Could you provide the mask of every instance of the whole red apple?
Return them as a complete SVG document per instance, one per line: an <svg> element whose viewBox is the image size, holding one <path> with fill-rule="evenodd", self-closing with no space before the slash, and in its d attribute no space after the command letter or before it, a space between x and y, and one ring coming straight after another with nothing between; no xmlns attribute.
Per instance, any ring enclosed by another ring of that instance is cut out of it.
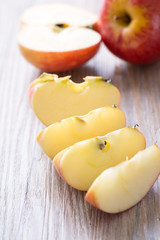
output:
<svg viewBox="0 0 160 240"><path fill-rule="evenodd" d="M114 54L123 59L129 62L137 64L145 64L153 62L160 59L160 0L105 0L97 25L98 31L102 34L102 39L106 45Z"/></svg>

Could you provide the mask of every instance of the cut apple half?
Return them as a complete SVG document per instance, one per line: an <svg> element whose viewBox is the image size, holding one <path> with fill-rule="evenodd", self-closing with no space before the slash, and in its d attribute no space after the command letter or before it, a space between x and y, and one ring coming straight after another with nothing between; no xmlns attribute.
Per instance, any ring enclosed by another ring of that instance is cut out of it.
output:
<svg viewBox="0 0 160 240"><path fill-rule="evenodd" d="M108 81L106 81L101 77L96 76L92 76L84 78L84 82L80 83L76 83L71 80L69 76L59 78L57 75L43 73L39 78L32 82L29 88L29 98L33 109L38 118L47 126L53 123L66 118L74 116L80 116L86 114L90 111L103 106L116 104L118 107L120 104L120 93L118 89Z"/></svg>
<svg viewBox="0 0 160 240"><path fill-rule="evenodd" d="M96 54L100 44L101 38L100 34L90 28L97 22L97 16L82 9L75 7L63 4L41 4L43 5L36 6L29 9L22 15L21 19L22 27L19 33L18 37L18 41L20 49L24 57L31 63L42 70L50 72L57 72L72 69L79 66L84 63Z"/></svg>
<svg viewBox="0 0 160 240"><path fill-rule="evenodd" d="M132 207L140 201L145 196L152 186L158 177L160 173L160 149L155 145L154 145L144 150L139 152L132 158L128 162L127 158L126 161L112 168L106 170L95 180L87 193L85 198L89 203L103 211L110 213L118 213L126 210Z"/></svg>
<svg viewBox="0 0 160 240"><path fill-rule="evenodd" d="M68 184L77 189L85 191L89 189L89 188L93 182L104 170L114 166L121 162L125 161L126 157L129 159L135 155L139 151L145 149L145 139L142 133L141 133L135 128L127 127L115 131L108 134L104 136L94 138L82 141L75 144L57 154L53 160L55 166L57 170L60 175Z"/></svg>

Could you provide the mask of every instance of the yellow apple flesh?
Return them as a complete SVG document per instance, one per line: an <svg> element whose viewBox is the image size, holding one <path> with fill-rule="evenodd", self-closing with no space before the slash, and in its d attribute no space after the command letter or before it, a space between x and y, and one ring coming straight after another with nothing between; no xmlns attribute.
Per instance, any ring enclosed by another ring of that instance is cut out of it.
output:
<svg viewBox="0 0 160 240"><path fill-rule="evenodd" d="M139 132L136 128L126 127L127 128L120 129L101 137L98 137L82 141L73 145L56 155L53 160L56 168L59 173L66 182L73 187L77 189L87 191L91 185L96 178L106 169L114 166L118 164L123 161L125 161L126 157L129 159L135 155L139 150L143 150L145 147L145 139L142 133Z"/></svg>
<svg viewBox="0 0 160 240"><path fill-rule="evenodd" d="M140 201L145 196L152 186L156 180L160 173L160 149L155 145L154 145L146 149L137 153L133 158L122 163L112 168L106 170L95 180L87 193L85 198L89 203L105 212L112 213L116 213L124 211L132 207Z"/></svg>
<svg viewBox="0 0 160 240"><path fill-rule="evenodd" d="M96 109L83 116L76 116L62 120L51 125L40 132L37 137L38 142L46 154L52 159L57 153L70 146L77 142L90 138L97 136L101 136L115 130L125 127L126 119L124 114L121 110L114 106L107 106L97 109Z"/></svg>
<svg viewBox="0 0 160 240"><path fill-rule="evenodd" d="M47 126L53 123L66 118L73 116L78 116L86 114L90 111L103 106L116 104L118 107L120 104L120 92L115 86L110 83L105 81L102 77L86 77L84 82L80 83L76 83L70 80L70 76L60 78L56 75L48 74L43 74L29 86L29 98L33 109L38 118Z"/></svg>

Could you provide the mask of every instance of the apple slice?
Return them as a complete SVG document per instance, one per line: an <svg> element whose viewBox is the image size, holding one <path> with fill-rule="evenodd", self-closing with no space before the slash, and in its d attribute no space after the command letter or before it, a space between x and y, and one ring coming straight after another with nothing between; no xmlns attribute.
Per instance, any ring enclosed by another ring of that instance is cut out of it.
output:
<svg viewBox="0 0 160 240"><path fill-rule="evenodd" d="M123 161L125 161L126 157L129 159L135 155L139 150L143 150L145 147L145 139L142 133L139 132L136 128L126 127L127 128L120 129L110 133L102 137L98 137L86 140L79 142L59 153L55 157L53 161L57 170L64 180L73 187L77 189L87 191L91 185L96 178L106 169L114 166L118 164Z"/></svg>
<svg viewBox="0 0 160 240"><path fill-rule="evenodd" d="M73 116L78 116L86 114L92 110L103 106L116 104L118 107L120 104L120 94L118 89L109 82L105 81L102 77L86 77L84 82L80 83L75 83L70 80L70 76L60 78L56 75L48 74L44 73L36 80L30 85L29 90L29 96L32 107L37 116L45 125L49 125L60 120Z"/></svg>
<svg viewBox="0 0 160 240"><path fill-rule="evenodd" d="M57 153L70 146L77 142L100 135L103 135L114 130L116 130L125 126L126 120L124 113L119 109L115 106L113 107L107 106L92 111L85 115L80 117L76 116L62 120L51 125L45 129L40 132L37 137L38 142L43 149L46 154L52 159Z"/></svg>
<svg viewBox="0 0 160 240"><path fill-rule="evenodd" d="M133 158L118 165L112 168L106 170L95 180L90 188L87 193L85 198L89 203L103 211L110 213L118 213L126 210L130 208L136 204L145 196L152 186L158 177L160 173L160 149L155 145L154 145L136 154Z"/></svg>
<svg viewBox="0 0 160 240"><path fill-rule="evenodd" d="M18 41L20 49L24 57L31 63L37 67L44 71L52 72L65 71L79 66L87 61L97 53L100 44L101 38L100 34L90 28L95 25L98 16L80 8L64 4L42 4L33 7L25 11L21 18L22 27L18 36Z"/></svg>

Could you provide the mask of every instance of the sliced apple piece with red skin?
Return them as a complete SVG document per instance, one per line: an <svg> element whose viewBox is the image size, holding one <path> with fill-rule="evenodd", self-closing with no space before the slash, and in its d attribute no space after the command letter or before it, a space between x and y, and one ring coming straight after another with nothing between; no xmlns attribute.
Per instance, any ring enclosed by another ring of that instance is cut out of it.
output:
<svg viewBox="0 0 160 240"><path fill-rule="evenodd" d="M44 71L51 72L57 72L64 71L72 69L81 65L87 61L95 55L99 48L101 40L100 34L95 31L91 28L97 20L97 16L85 10L79 8L64 4L41 4L33 7L25 11L21 17L22 27L18 35L18 41L21 52L26 59L31 63L37 67Z"/></svg>
<svg viewBox="0 0 160 240"><path fill-rule="evenodd" d="M118 107L120 104L120 92L115 86L110 83L105 81L102 77L98 77L89 76L91 77L86 77L84 82L80 83L76 83L70 80L70 75L59 79L57 75L47 74L43 74L29 86L29 94L31 105L35 113L42 123L48 126L55 122L73 116L80 116L86 114L90 111L103 106L116 104Z"/></svg>
<svg viewBox="0 0 160 240"><path fill-rule="evenodd" d="M139 132L136 128L126 127L127 128L120 129L101 137L98 137L82 141L75 144L64 150L56 155L53 161L57 170L64 180L70 185L75 188L80 190L87 191L96 178L105 170L118 164L121 162L125 161L126 157L129 159L135 155L139 151L144 149L146 144L143 134Z"/></svg>
<svg viewBox="0 0 160 240"><path fill-rule="evenodd" d="M127 160L112 168L106 170L95 180L85 196L85 198L89 203L103 211L109 213L118 213L126 210L132 207L142 200L147 193L153 185L160 173L160 149L155 145L154 145L144 150L139 152L132 158L129 161Z"/></svg>
<svg viewBox="0 0 160 240"><path fill-rule="evenodd" d="M40 132L37 136L37 140L40 145L46 154L52 159L57 153L70 146L80 141L90 138L106 134L112 131L125 127L126 121L125 115L120 109L115 106L111 107L112 106L106 106L92 111L85 115L81 116L76 116L62 120L51 125Z"/></svg>

